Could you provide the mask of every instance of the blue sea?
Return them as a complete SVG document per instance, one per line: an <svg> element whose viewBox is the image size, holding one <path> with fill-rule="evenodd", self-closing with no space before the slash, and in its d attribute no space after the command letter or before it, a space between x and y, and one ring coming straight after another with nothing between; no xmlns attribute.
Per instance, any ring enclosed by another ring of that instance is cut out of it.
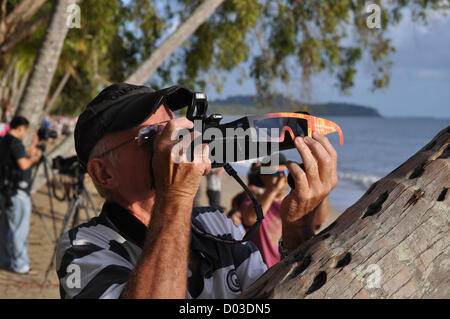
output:
<svg viewBox="0 0 450 319"><path fill-rule="evenodd" d="M338 154L338 169L339 183L330 195L330 201L332 205L340 210L344 210L355 203L366 191L372 184L392 171L413 155L424 146L440 131L450 125L450 119L414 118L354 117L326 117L341 126L344 137L344 145L340 147L338 134L334 133L327 136L335 148ZM232 164L240 175L246 176L250 164L246 162ZM283 152L289 160L301 162L301 158L296 150L288 150ZM237 118L226 117L226 121Z"/></svg>

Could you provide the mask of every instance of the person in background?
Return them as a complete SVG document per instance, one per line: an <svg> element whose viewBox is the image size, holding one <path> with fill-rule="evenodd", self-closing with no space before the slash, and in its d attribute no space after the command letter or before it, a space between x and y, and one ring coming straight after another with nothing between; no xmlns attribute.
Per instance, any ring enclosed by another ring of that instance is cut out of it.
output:
<svg viewBox="0 0 450 319"><path fill-rule="evenodd" d="M248 196L244 190L243 192L239 193L232 198L231 206L232 210L239 210L242 204L248 197Z"/></svg>
<svg viewBox="0 0 450 319"><path fill-rule="evenodd" d="M31 270L29 258L27 252L28 237L31 209L30 195L31 181L31 169L39 160L41 156L37 134L35 134L28 150L26 150L23 141L29 132L29 123L27 119L18 115L10 122L10 129L7 135L0 142L1 156L7 156L2 163L3 166L2 171L8 175L8 179L13 188L11 193L14 194L10 199L11 204L0 217L0 267L9 269L14 272L20 274L28 274L33 275L37 273Z"/></svg>
<svg viewBox="0 0 450 319"><path fill-rule="evenodd" d="M52 126L51 128L51 120L47 115L42 121L42 127L43 127L47 130L51 130Z"/></svg>
<svg viewBox="0 0 450 319"><path fill-rule="evenodd" d="M6 135L9 130L9 124L5 123L0 123L0 137L2 137Z"/></svg>
<svg viewBox="0 0 450 319"><path fill-rule="evenodd" d="M243 235L244 235L246 231L244 226L242 224L242 214L240 210L240 207L244 201L248 198L248 196L245 192L241 192L236 195L232 198L231 206L231 210L229 211L227 215L239 229Z"/></svg>
<svg viewBox="0 0 450 319"><path fill-rule="evenodd" d="M259 179L255 176L255 183L258 185L263 185L263 192L257 198L263 210L264 218L258 232L252 240L260 251L264 261L269 268L280 261L279 245L279 241L282 235L282 221L280 216L281 206L282 202L288 193L289 187L287 180L288 171L287 166L287 160L283 154L279 152L279 165L272 166L269 157L264 160L262 166L270 166L274 173L272 174L259 174ZM250 228L256 221L256 214L249 198L240 205L240 210L242 213L242 222L245 228ZM323 222L328 218L329 212L329 206L328 199L326 198L316 209L314 213L314 229L318 226L316 220Z"/></svg>
<svg viewBox="0 0 450 319"><path fill-rule="evenodd" d="M260 195L262 194L264 190L264 186L260 178L260 173L259 175L261 164L262 163L258 161L253 163L247 175L248 184L248 188L251 190L254 195Z"/></svg>
<svg viewBox="0 0 450 319"><path fill-rule="evenodd" d="M209 205L213 207L220 207L221 199L222 179L222 175L224 171L224 170L224 167L216 168L211 169L207 176L207 194L209 201Z"/></svg>

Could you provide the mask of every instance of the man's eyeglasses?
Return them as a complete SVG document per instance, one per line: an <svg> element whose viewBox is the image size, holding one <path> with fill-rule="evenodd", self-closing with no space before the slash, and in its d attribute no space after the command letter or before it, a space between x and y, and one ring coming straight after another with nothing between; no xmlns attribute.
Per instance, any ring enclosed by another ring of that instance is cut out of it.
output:
<svg viewBox="0 0 450 319"><path fill-rule="evenodd" d="M138 146L140 146L151 143L158 130L158 126L166 123L170 121L168 120L167 120L140 128L136 136L133 137L127 140L112 148L105 151L100 154L99 154L94 157L102 157L109 153L114 151L125 145L130 144L128 143L136 142Z"/></svg>

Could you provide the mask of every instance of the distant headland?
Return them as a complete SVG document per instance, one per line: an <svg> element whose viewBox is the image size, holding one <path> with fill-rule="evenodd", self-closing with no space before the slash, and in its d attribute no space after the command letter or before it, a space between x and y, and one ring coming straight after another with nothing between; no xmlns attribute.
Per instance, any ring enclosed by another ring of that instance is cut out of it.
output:
<svg viewBox="0 0 450 319"><path fill-rule="evenodd" d="M220 113L226 115L236 115L247 114L264 113L286 111L304 111L316 116L354 116L381 117L378 111L371 107L348 103L331 102L320 104L314 104L304 103L282 96L277 96L271 99L270 106L265 105L259 98L253 95L235 95L227 98L214 100L209 102L209 113Z"/></svg>

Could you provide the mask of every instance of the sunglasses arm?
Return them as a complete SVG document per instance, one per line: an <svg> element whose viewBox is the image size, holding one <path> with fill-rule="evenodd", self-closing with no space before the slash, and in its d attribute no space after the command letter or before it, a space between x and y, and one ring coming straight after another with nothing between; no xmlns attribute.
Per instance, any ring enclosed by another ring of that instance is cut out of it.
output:
<svg viewBox="0 0 450 319"><path fill-rule="evenodd" d="M308 135L311 136L312 132L317 132L323 135L326 135L334 132L338 132L339 136L339 140L340 146L343 146L344 140L342 131L340 127L335 123L331 121L321 118L314 117L312 116L308 116Z"/></svg>

